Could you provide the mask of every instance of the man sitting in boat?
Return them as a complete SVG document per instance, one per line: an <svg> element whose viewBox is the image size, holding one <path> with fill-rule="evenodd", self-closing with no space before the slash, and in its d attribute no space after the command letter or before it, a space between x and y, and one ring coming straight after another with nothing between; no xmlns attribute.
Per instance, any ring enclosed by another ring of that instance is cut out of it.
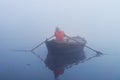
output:
<svg viewBox="0 0 120 80"><path fill-rule="evenodd" d="M65 37L64 31L60 30L61 29L57 27L55 31L55 35L57 43L58 42L64 42L64 35Z"/></svg>
<svg viewBox="0 0 120 80"><path fill-rule="evenodd" d="M58 42L64 42L64 36L65 38L64 30L63 32L60 28L56 27L55 34L54 32L55 40ZM57 68L53 70L55 77L56 78L57 78L64 73L64 68L57 67Z"/></svg>

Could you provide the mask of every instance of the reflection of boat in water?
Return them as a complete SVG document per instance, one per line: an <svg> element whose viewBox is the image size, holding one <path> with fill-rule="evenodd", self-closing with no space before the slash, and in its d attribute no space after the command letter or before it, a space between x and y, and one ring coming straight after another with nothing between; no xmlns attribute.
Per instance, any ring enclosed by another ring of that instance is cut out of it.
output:
<svg viewBox="0 0 120 80"><path fill-rule="evenodd" d="M64 70L68 68L72 67L72 66L82 62L82 63L90 60L96 57L98 57L104 53L101 53L101 52L94 49L86 45L86 40L80 37L68 37L68 39L65 39L64 42L57 42L57 41L53 39L54 40L48 40L47 38L47 40L43 42L38 45L31 50L16 50L14 51L30 52L40 59L40 60L44 62L47 67L54 72L55 78L57 80L58 80L58 76L64 73ZM48 52L47 56L45 60L39 55L34 52L34 50L43 44L45 42L48 50ZM84 47L86 47L91 50L97 53L96 54L96 55L86 58L85 54L84 53ZM30 64L26 64L29 66L30 66ZM52 36L49 39L50 39L54 36Z"/></svg>
<svg viewBox="0 0 120 80"><path fill-rule="evenodd" d="M48 52L45 62L46 66L53 71L58 68L62 68L64 69L69 67L74 64L78 64L78 63L86 58L84 53L84 49L86 42L87 41L80 37L73 37L74 40L76 40L76 41L70 40L72 39L67 39L63 42L57 42L54 40L46 41L46 45L48 50ZM77 40L79 42L76 42Z"/></svg>
<svg viewBox="0 0 120 80"><path fill-rule="evenodd" d="M31 50L14 50L17 51L31 52L36 56L40 59L40 60L44 62L47 67L54 72L55 78L57 80L59 75L63 74L65 69L68 68L72 67L72 65L77 64L81 62L85 62L99 56L103 54L102 52L101 54L101 52L94 49L86 45L86 40L78 36L76 37L70 37L63 33L65 32L62 31L58 28L56 28L56 30L55 35L54 35L50 37L45 41L42 42L35 47ZM36 49L43 44L46 43L47 49L48 49L48 53L46 58L45 60L39 55L34 52L35 48ZM86 59L86 57L84 53L84 47L85 47L93 51L94 52L96 52L96 55L89 57ZM52 39L54 40L49 40L55 36L56 38L56 40ZM27 64L28 66L31 64ZM66 38L68 39L63 39Z"/></svg>

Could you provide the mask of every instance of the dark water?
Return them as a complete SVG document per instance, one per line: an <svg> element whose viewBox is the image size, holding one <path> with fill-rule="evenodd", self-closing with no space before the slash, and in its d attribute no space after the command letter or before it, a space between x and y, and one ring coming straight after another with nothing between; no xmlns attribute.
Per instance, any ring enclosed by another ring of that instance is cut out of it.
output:
<svg viewBox="0 0 120 80"><path fill-rule="evenodd" d="M120 16L119 5L120 1L116 0L97 0L99 1L91 0L92 1L86 0L87 1L71 0L72 1L64 0L59 1L53 0L25 0L27 1L22 0L18 1L14 0L3 0L5 1L0 1L0 80L54 80L54 76L51 71L47 68L43 62L35 56L29 52L18 52L12 51L16 49L19 50L33 49L32 48L50 36L54 33L54 29L57 25L64 30L66 34L71 35L69 36L79 35L83 37L87 40L87 45L106 54L106 55L101 56L81 64L73 66L73 67L65 71L64 75L60 76L60 80L120 80L120 48L120 42L119 38L120 30L119 25L120 27ZM46 58L47 50L44 44L36 50L36 53L41 55L44 60L45 56ZM96 54L93 52L85 48L85 50L86 56L90 56Z"/></svg>

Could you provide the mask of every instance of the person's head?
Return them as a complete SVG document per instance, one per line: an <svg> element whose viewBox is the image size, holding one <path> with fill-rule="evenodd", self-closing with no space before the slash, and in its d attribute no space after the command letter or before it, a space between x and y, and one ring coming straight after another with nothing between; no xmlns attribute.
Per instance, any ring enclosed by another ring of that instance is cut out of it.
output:
<svg viewBox="0 0 120 80"><path fill-rule="evenodd" d="M60 28L58 27L56 27L55 31L60 31Z"/></svg>

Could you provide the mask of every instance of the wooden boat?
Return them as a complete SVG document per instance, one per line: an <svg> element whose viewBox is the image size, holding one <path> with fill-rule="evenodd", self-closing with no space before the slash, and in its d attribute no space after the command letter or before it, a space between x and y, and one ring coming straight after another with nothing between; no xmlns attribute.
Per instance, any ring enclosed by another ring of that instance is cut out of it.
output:
<svg viewBox="0 0 120 80"><path fill-rule="evenodd" d="M76 64L80 62L78 61L84 60L86 58L84 52L84 48L86 44L86 40L78 36L77 37L73 37L71 38L75 40L67 39L66 38L64 42L58 42L53 39L53 40L46 41L46 45L48 50L48 52L45 62L46 66L50 69L53 70L60 67L65 68L66 68L71 65L74 64Z"/></svg>

